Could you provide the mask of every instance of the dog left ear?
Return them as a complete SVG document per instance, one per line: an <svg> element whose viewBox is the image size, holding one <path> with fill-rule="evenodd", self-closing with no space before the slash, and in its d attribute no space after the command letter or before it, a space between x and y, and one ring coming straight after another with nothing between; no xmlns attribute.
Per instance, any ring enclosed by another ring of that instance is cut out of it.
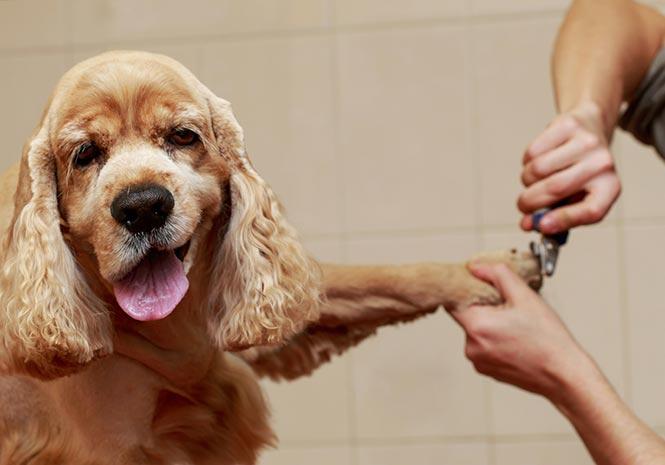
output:
<svg viewBox="0 0 665 465"><path fill-rule="evenodd" d="M317 263L309 257L297 237L295 230L284 218L281 207L274 193L253 168L245 153L242 130L233 115L229 103L211 95L211 113L218 150L227 160L231 168L230 180L231 212L227 228L216 251L213 274L215 284L211 294L214 307L210 330L222 348L235 351L258 345L272 345L281 343L300 331L309 322L317 319L320 299L320 271Z"/></svg>
<svg viewBox="0 0 665 465"><path fill-rule="evenodd" d="M57 203L55 163L48 139L48 116L35 136L27 143L23 153L15 199L14 216L5 237L0 274L0 364L2 370L24 372L42 378L53 378L77 371L91 361L112 351L112 330L109 315L103 304L90 289L60 231L60 217Z"/></svg>

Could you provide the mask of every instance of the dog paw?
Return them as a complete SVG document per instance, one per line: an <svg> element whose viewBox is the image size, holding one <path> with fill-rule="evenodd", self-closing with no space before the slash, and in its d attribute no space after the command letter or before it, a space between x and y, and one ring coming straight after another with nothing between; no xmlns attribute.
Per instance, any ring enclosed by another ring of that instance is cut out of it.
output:
<svg viewBox="0 0 665 465"><path fill-rule="evenodd" d="M542 277L538 260L529 252L519 252L513 249L508 251L500 251L488 253L483 253L475 256L466 264L473 263L480 263L495 264L502 263L507 265L514 271L534 290L539 290L542 285ZM492 286L472 276L472 281L465 287L464 297L458 300L457 308L462 308L474 305L497 305L502 303L502 298L498 291Z"/></svg>
<svg viewBox="0 0 665 465"><path fill-rule="evenodd" d="M507 265L517 274L533 289L537 291L542 287L542 276L538 259L530 252L521 252L513 249L479 254L471 258L470 263L480 263L495 264L502 263Z"/></svg>

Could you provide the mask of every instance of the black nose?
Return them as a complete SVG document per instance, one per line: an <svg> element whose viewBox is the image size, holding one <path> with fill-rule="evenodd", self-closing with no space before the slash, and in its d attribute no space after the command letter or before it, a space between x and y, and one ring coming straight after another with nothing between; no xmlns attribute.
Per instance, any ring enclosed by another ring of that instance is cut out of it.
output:
<svg viewBox="0 0 665 465"><path fill-rule="evenodd" d="M170 191L162 186L154 184L133 186L117 195L113 201L110 208L113 218L128 230L133 233L149 232L164 225L174 206L174 198Z"/></svg>

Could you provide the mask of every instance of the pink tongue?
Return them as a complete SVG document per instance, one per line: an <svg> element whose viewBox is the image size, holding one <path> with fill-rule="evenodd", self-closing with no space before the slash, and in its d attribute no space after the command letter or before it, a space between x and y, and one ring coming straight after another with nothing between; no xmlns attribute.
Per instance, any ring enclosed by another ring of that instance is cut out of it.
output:
<svg viewBox="0 0 665 465"><path fill-rule="evenodd" d="M189 284L184 272L183 264L175 255L174 251L153 251L146 256L129 274L113 285L116 299L123 310L131 317L137 320L144 321L161 319L169 315L185 295Z"/></svg>

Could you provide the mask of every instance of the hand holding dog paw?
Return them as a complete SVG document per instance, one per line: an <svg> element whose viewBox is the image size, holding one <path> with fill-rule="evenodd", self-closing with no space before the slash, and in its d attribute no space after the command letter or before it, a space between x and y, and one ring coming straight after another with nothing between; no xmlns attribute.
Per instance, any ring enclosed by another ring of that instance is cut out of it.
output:
<svg viewBox="0 0 665 465"><path fill-rule="evenodd" d="M476 277L493 285L504 298L505 303L496 306L476 305L451 313L453 317L462 327L467 334L465 354L472 362L478 372L529 391L551 397L556 396L570 375L580 369L589 358L573 337L556 313L505 264L473 264L468 267Z"/></svg>

